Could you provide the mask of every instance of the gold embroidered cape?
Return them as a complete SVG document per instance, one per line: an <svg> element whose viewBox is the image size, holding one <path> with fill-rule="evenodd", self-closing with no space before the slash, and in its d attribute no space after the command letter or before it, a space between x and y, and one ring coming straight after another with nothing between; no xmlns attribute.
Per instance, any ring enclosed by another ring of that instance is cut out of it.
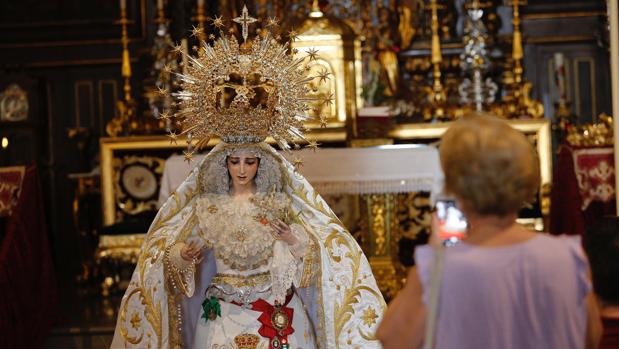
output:
<svg viewBox="0 0 619 349"><path fill-rule="evenodd" d="M379 290L367 260L357 243L323 199L283 156L265 142L251 145L270 155L276 160L282 175L283 192L290 196L293 209L312 240L313 253L304 259L304 278L299 293L308 307L320 348L381 348L378 342L374 337L374 333L385 307L385 302ZM188 238L199 226L196 210L196 201L201 193L199 176L202 164L211 160L231 145L222 142L210 152L179 187L161 208L147 233L137 265L128 288L122 300L113 341L112 348L182 348L186 331L190 331L198 319L202 294L198 291L206 287L215 273L213 266L203 269L200 279L202 285L196 284L196 293L190 300L179 292L174 292L163 262L165 248Z"/></svg>

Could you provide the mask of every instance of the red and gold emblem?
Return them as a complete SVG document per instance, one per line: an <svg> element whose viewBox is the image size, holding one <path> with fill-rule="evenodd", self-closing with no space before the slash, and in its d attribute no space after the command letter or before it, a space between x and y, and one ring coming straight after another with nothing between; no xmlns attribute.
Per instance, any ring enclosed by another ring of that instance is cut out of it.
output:
<svg viewBox="0 0 619 349"><path fill-rule="evenodd" d="M275 306L275 310L271 316L271 319L273 326L276 330L281 331L285 329L289 326L289 320L288 316L285 312L281 310L281 307L277 306Z"/></svg>

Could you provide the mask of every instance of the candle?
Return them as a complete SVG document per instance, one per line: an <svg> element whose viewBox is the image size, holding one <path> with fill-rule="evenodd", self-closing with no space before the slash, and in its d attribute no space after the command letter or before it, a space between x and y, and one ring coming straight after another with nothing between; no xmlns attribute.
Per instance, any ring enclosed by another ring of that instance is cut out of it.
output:
<svg viewBox="0 0 619 349"><path fill-rule="evenodd" d="M120 0L120 7L121 11L124 11L126 8L126 0Z"/></svg>
<svg viewBox="0 0 619 349"><path fill-rule="evenodd" d="M558 52L554 54L555 72L555 79L558 91L559 98L562 103L566 100L566 90L565 61L563 53Z"/></svg>
<svg viewBox="0 0 619 349"><path fill-rule="evenodd" d="M157 0L157 9L158 11L162 10L164 6L163 4L163 0Z"/></svg>

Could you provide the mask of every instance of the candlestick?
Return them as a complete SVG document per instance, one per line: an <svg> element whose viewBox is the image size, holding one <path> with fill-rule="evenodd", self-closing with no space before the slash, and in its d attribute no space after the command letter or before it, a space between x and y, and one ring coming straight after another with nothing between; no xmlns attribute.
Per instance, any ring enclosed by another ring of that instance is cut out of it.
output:
<svg viewBox="0 0 619 349"><path fill-rule="evenodd" d="M165 17L164 2L164 0L157 0L157 12L155 20L155 24L156 23L160 25L167 24L168 22Z"/></svg>
<svg viewBox="0 0 619 349"><path fill-rule="evenodd" d="M121 17L120 21L121 27L121 42L123 50L122 53L122 57L121 74L124 79L124 99L127 101L131 100L131 92L130 79L132 74L131 69L130 60L130 56L128 48L129 39L127 30L127 26L128 22L126 10L126 0L121 0Z"/></svg>
<svg viewBox="0 0 619 349"><path fill-rule="evenodd" d="M512 56L514 63L513 73L514 75L514 82L518 84L522 82L523 67L522 66L523 51L522 40L522 36L520 28L520 22L519 5L524 4L524 1L518 0L512 0L513 17L512 21L513 27L512 50Z"/></svg>
<svg viewBox="0 0 619 349"><path fill-rule="evenodd" d="M431 27L432 31L431 52L431 62L433 65L433 84L434 100L438 102L444 100L445 96L441 80L441 74L440 65L442 61L442 56L440 42L440 38L438 33L439 27L438 14L438 10L440 6L436 0L431 0L430 6L432 17Z"/></svg>
<svg viewBox="0 0 619 349"><path fill-rule="evenodd" d="M206 40L206 19L207 21L206 13L206 9L205 5L204 0L198 0L197 3L196 15L194 19L197 23L198 32L197 39L201 42Z"/></svg>
<svg viewBox="0 0 619 349"><path fill-rule="evenodd" d="M432 74L433 81L431 89L429 89L427 98L429 103L423 110L423 116L426 121L434 119L443 120L447 118L445 106L446 98L446 94L441 81L441 72L440 65L442 61L442 56L440 44L438 12L439 8L443 9L443 6L439 5L437 0L431 0L429 6L431 13L431 28L432 32L431 47L431 62L433 67Z"/></svg>
<svg viewBox="0 0 619 349"><path fill-rule="evenodd" d="M188 64L188 42L186 38L181 39L182 57L182 72L185 76L187 74Z"/></svg>
<svg viewBox="0 0 619 349"><path fill-rule="evenodd" d="M131 86L130 81L132 73L131 70L129 47L128 49L129 39L127 30L128 18L127 20L126 0L120 0L120 19L118 22L121 26L122 61L121 66L121 75L124 81L123 88L123 98L116 103L118 114L107 123L106 128L106 132L112 137L116 137L121 134L128 134L137 129L140 125L136 118L136 110L137 105L131 96Z"/></svg>

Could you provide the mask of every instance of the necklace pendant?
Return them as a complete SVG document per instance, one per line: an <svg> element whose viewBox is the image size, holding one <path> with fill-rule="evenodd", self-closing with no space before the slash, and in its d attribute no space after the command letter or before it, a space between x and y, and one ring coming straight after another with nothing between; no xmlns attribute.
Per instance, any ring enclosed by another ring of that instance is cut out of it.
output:
<svg viewBox="0 0 619 349"><path fill-rule="evenodd" d="M285 312L281 310L281 306L277 305L276 305L273 313L271 317L271 320L274 328L280 333L289 326L289 318L288 316Z"/></svg>

